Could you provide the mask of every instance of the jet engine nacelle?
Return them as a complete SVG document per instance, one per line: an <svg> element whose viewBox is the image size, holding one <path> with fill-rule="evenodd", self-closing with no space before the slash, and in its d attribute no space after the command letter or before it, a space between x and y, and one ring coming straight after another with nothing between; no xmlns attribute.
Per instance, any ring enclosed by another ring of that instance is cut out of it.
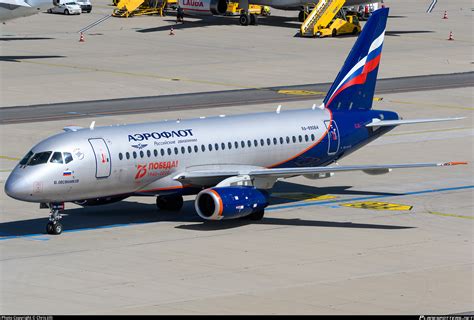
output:
<svg viewBox="0 0 474 320"><path fill-rule="evenodd" d="M187 13L197 15L224 15L227 10L227 0L179 0L179 6Z"/></svg>
<svg viewBox="0 0 474 320"><path fill-rule="evenodd" d="M247 216L253 213L263 210L268 204L268 194L264 191L251 187L240 186L238 187L219 187L202 190L197 196L195 202L195 207L198 214L201 218L208 220L234 219Z"/></svg>

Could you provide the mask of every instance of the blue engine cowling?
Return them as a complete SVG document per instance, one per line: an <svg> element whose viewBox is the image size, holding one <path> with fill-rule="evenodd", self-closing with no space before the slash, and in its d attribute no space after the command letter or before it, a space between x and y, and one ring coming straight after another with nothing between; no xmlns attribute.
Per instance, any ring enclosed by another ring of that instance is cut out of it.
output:
<svg viewBox="0 0 474 320"><path fill-rule="evenodd" d="M195 207L198 214L201 218L208 220L234 219L247 216L253 213L263 210L268 204L268 194L264 191L251 187L239 186L237 187L221 187L205 189L198 194L195 201Z"/></svg>

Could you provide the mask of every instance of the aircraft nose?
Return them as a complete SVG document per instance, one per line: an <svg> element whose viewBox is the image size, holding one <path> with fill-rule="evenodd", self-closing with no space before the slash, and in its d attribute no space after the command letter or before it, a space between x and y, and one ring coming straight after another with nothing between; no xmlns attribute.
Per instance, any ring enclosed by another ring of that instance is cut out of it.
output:
<svg viewBox="0 0 474 320"><path fill-rule="evenodd" d="M6 182L4 187L5 191L6 194L11 197L18 200L24 200L27 198L28 194L28 190L27 185L25 179L22 179L17 173L13 172L12 173L8 178Z"/></svg>

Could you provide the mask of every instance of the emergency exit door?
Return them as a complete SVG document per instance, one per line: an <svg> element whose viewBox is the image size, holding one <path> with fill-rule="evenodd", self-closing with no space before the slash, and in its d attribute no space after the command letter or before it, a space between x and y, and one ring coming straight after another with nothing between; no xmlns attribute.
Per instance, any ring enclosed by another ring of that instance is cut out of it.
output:
<svg viewBox="0 0 474 320"><path fill-rule="evenodd" d="M91 139L88 139L93 149L96 161L96 178L106 178L110 176L111 170L111 159L109 150L106 143L103 139L99 138L95 138Z"/></svg>
<svg viewBox="0 0 474 320"><path fill-rule="evenodd" d="M340 137L338 128L336 123L334 120L330 121L331 120L328 120L324 121L326 128L329 128L328 135L327 133L328 139L328 155L332 155L336 154L339 149L340 143Z"/></svg>

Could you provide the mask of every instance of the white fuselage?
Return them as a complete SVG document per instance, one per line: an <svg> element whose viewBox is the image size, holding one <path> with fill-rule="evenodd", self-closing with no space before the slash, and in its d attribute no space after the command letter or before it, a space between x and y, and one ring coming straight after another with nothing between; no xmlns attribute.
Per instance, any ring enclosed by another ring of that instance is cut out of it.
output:
<svg viewBox="0 0 474 320"><path fill-rule="evenodd" d="M177 121L170 121L94 128L62 133L51 137L37 144L31 151L36 154L43 152L65 152L73 154L73 161L66 163L44 163L32 166L17 165L6 184L8 190L28 190L20 194L10 191L18 199L37 202L60 202L140 192L158 193L187 187L172 179L177 173L200 168L234 168L269 167L283 166L327 138L328 126L332 116L330 110L314 109L252 114ZM315 165L323 160L300 159L306 165ZM334 147L329 154L323 154L322 158L334 155ZM343 149L337 140L337 149Z"/></svg>

